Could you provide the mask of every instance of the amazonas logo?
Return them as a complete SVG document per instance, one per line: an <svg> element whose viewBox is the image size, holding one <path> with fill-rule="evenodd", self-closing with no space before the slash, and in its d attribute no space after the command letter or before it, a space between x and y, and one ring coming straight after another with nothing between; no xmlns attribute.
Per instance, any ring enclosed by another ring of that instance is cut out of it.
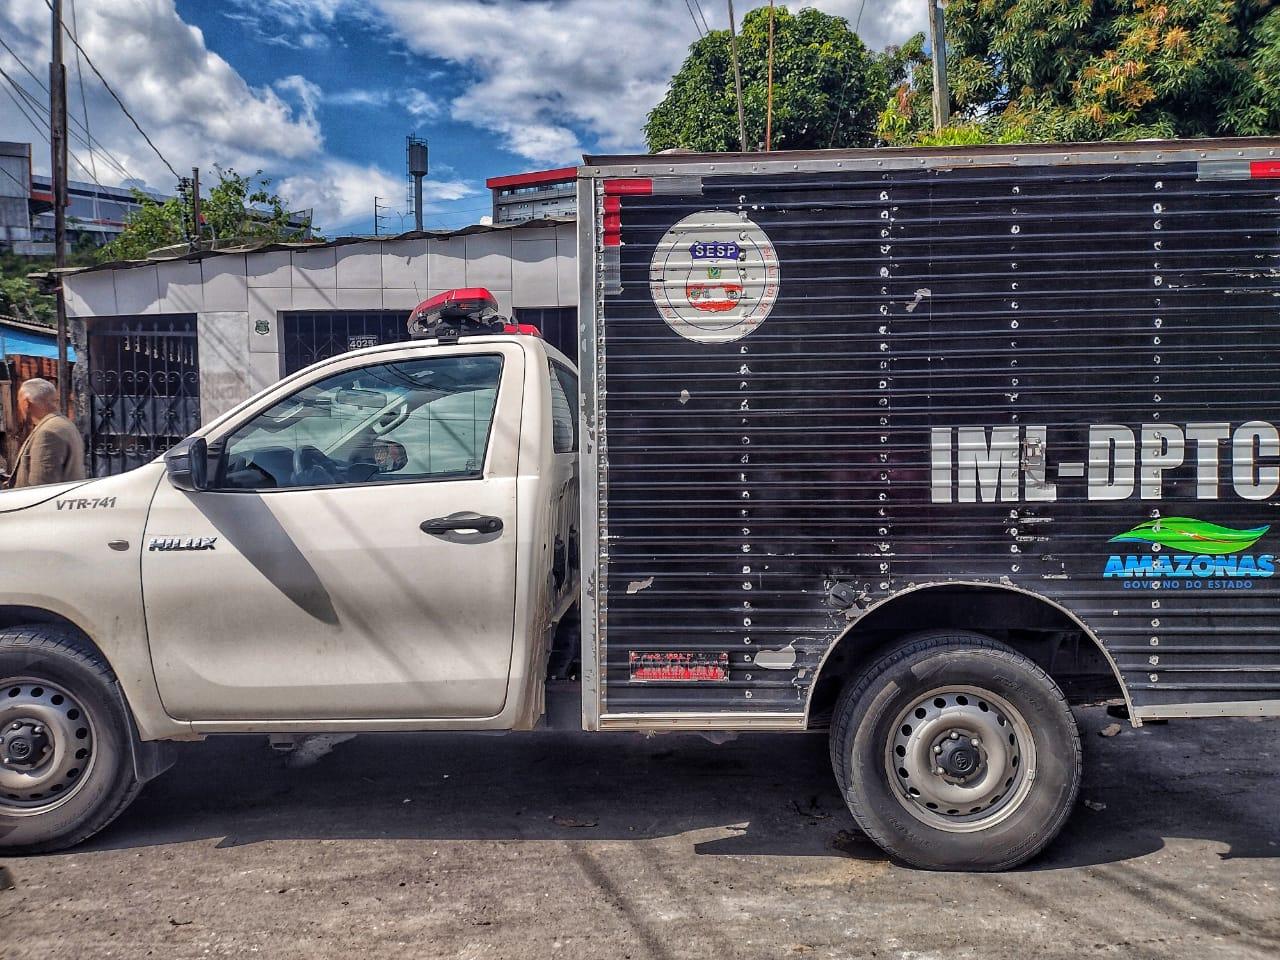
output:
<svg viewBox="0 0 1280 960"><path fill-rule="evenodd" d="M1247 553L1270 529L1269 525L1243 529L1232 528L1192 518L1172 517L1148 521L1110 539L1109 543L1134 543L1151 545L1151 553L1142 555L1113 555L1108 558L1103 574L1104 578L1123 578L1140 580L1168 580L1171 587L1184 586L1191 589L1228 587L1248 589L1254 578L1268 578L1274 575L1274 555Z"/></svg>

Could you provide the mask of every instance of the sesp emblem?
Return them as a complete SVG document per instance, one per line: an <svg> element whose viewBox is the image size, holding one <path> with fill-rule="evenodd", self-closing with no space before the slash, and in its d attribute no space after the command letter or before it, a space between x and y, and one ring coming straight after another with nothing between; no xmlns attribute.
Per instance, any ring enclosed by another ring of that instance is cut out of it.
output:
<svg viewBox="0 0 1280 960"><path fill-rule="evenodd" d="M776 251L764 230L752 221L733 212L708 210L691 214L670 227L656 247L650 270L650 289L654 303L666 323L680 336L701 343L728 343L750 334L767 318L778 295L780 272Z"/></svg>

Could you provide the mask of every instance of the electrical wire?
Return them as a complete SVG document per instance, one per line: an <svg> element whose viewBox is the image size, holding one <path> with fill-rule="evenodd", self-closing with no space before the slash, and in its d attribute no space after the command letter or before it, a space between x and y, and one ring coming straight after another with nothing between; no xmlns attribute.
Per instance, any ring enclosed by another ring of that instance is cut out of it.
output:
<svg viewBox="0 0 1280 960"><path fill-rule="evenodd" d="M700 4L699 0L693 0L694 5L702 21L705 33L710 33L711 29L708 23Z"/></svg>
<svg viewBox="0 0 1280 960"><path fill-rule="evenodd" d="M87 101L83 76L82 59L78 49L76 58L77 76L84 117L84 125L87 136L89 132L89 113L87 107ZM78 33L78 24L75 0L70 0L70 6L72 17L72 36L76 37ZM88 144L90 162L93 168L93 180L97 182L96 161L92 145L91 135ZM95 216L98 211L97 207L98 203L96 196L94 202Z"/></svg>
<svg viewBox="0 0 1280 960"><path fill-rule="evenodd" d="M828 148L832 147L841 122L852 64L852 58L846 65L845 76L842 85L840 101L837 111L830 138ZM866 0L861 1L853 32L856 38L864 9L866 4Z"/></svg>
<svg viewBox="0 0 1280 960"><path fill-rule="evenodd" d="M74 124L79 125L83 131L84 135L77 134L74 128L69 128L70 134L91 150L96 145L97 151L102 154L125 179L138 179L113 155L108 151L101 141L91 137L87 127L82 125L73 115L68 118ZM0 37L0 47L7 51L47 97L49 93L47 85L36 75L19 55ZM47 118L47 108L40 104L41 115ZM22 93L27 93L23 87Z"/></svg>
<svg viewBox="0 0 1280 960"><path fill-rule="evenodd" d="M700 39L706 35L699 23L692 4L692 0L685 0L685 4L692 19L697 33Z"/></svg>
<svg viewBox="0 0 1280 960"><path fill-rule="evenodd" d="M47 127L47 109L5 71L0 67L0 78L8 82L9 87L3 88L23 116L42 139L45 144L49 143L49 135ZM68 150L69 156L99 189L107 189L96 179L96 173L87 166L74 151ZM14 91L21 95L21 99L14 95Z"/></svg>
<svg viewBox="0 0 1280 960"><path fill-rule="evenodd" d="M83 55L84 59L123 112L148 145L162 161L176 179L181 180L180 175L147 134L103 75L66 25L62 22L61 26L77 50ZM44 1L52 12L52 5L49 0Z"/></svg>

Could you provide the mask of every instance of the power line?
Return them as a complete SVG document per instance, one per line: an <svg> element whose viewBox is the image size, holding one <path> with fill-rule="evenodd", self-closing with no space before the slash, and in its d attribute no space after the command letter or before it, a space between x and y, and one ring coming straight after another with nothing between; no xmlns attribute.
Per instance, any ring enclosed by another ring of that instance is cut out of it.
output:
<svg viewBox="0 0 1280 960"><path fill-rule="evenodd" d="M699 23L692 4L692 0L685 0L685 3L694 25L700 39L705 35L703 30Z"/></svg>
<svg viewBox="0 0 1280 960"><path fill-rule="evenodd" d="M83 77L82 58L77 49L76 62L77 74L86 134L89 134L89 115ZM72 17L72 38L74 41L78 34L78 22L77 18L75 0L70 0L70 6ZM91 137L88 144L90 162L93 167L93 180L97 182L96 165ZM97 201L95 197L95 214L97 211Z"/></svg>
<svg viewBox="0 0 1280 960"><path fill-rule="evenodd" d="M77 50L83 55L84 59L141 136L161 160L177 180L182 179L176 170L146 133L138 122L80 44L64 23L63 29ZM51 0L45 0L47 6L52 10Z"/></svg>
<svg viewBox="0 0 1280 960"><path fill-rule="evenodd" d="M852 57L846 65L844 80L842 84L840 100L829 141L828 148L832 147L841 122L852 64ZM866 0L861 1L853 32L856 38L865 6Z"/></svg>
<svg viewBox="0 0 1280 960"><path fill-rule="evenodd" d="M91 150L96 145L98 151L122 174L125 179L137 179L100 141L90 136L87 126L83 125L73 115L70 120L84 131L84 137L71 130L73 136ZM19 65L33 80L41 91L47 96L49 92L47 85L36 75L19 55L0 37L0 46L9 53ZM43 117L47 115L47 109L36 101ZM26 89L19 86L24 96L28 95Z"/></svg>
<svg viewBox="0 0 1280 960"><path fill-rule="evenodd" d="M705 33L711 32L711 28L710 28L700 4L699 0L693 0L693 4L702 20L703 27Z"/></svg>
<svg viewBox="0 0 1280 960"><path fill-rule="evenodd" d="M46 144L49 140L47 129L47 109L0 67L0 78L6 80L13 89L5 87L5 91L25 118ZM73 151L68 150L69 155L97 187L105 189L96 176L96 171L92 171ZM13 96L16 90L23 99ZM33 118L28 110L35 114Z"/></svg>

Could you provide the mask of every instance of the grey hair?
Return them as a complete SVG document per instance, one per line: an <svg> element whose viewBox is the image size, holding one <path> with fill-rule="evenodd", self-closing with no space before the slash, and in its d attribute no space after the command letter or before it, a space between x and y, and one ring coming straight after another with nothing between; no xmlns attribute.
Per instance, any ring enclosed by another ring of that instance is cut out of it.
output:
<svg viewBox="0 0 1280 960"><path fill-rule="evenodd" d="M44 406L56 408L58 401L58 389L54 383L42 378L30 378L22 383L19 389L19 394L31 402Z"/></svg>

